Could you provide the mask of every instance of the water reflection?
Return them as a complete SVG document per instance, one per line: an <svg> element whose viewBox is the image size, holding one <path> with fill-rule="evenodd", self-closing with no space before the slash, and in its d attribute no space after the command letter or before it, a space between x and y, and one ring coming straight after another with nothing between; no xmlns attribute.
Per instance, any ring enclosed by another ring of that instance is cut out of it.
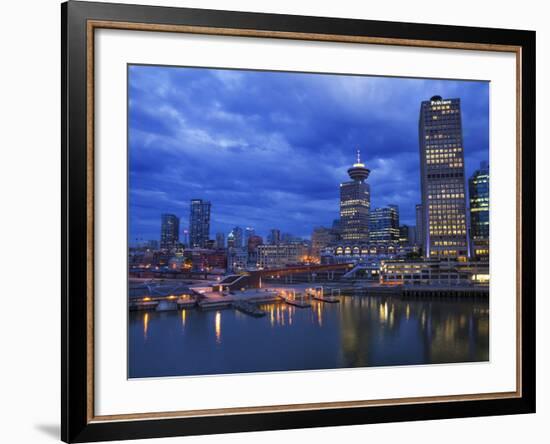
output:
<svg viewBox="0 0 550 444"><path fill-rule="evenodd" d="M298 308L281 303L261 305L268 315L262 318L255 318L231 309L214 311L188 310L165 312L130 313L129 356L131 377L206 374L395 365L487 361L489 354L489 311L487 302L476 301L412 300L406 301L392 297L342 296L341 303L334 304L312 301L311 308ZM224 333L222 342L222 313Z"/></svg>
<svg viewBox="0 0 550 444"><path fill-rule="evenodd" d="M147 340L148 329L149 319L149 313L147 312L145 312L143 316L143 334L144 340Z"/></svg>
<svg viewBox="0 0 550 444"><path fill-rule="evenodd" d="M221 343L221 313L218 311L215 316L215 331L216 341L218 344Z"/></svg>

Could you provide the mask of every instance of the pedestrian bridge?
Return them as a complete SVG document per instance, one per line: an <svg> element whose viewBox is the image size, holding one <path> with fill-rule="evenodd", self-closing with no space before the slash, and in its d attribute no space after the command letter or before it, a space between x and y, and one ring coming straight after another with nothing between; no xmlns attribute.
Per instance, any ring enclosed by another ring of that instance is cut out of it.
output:
<svg viewBox="0 0 550 444"><path fill-rule="evenodd" d="M225 277L217 284L219 291L240 289L243 288L259 288L261 285L262 278L270 277L275 278L298 274L311 274L319 272L341 270L348 270L354 267L354 263L345 263L341 264L325 264L303 265L293 265L286 267L258 270L247 271L240 274L230 275Z"/></svg>

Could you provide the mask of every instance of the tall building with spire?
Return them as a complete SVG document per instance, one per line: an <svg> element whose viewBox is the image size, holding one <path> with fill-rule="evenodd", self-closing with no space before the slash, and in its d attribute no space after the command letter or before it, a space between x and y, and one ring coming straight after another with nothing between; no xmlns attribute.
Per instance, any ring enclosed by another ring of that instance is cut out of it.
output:
<svg viewBox="0 0 550 444"><path fill-rule="evenodd" d="M426 258L465 258L469 256L469 244L468 240L465 187L465 173L460 98L444 99L440 96L434 96L429 100L421 102L419 121L419 136L422 203L423 253Z"/></svg>
<svg viewBox="0 0 550 444"><path fill-rule="evenodd" d="M356 242L368 242L369 238L370 186L366 181L371 171L361 162L359 149L358 148L356 162L347 171L351 181L340 183L340 236L343 241Z"/></svg>

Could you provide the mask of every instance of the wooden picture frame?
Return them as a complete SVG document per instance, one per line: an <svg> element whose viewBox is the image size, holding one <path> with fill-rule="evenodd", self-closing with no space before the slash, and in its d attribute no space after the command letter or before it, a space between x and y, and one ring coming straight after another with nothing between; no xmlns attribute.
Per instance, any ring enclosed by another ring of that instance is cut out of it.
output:
<svg viewBox="0 0 550 444"><path fill-rule="evenodd" d="M535 412L535 65L535 32L524 31L297 16L70 1L62 5L62 253L62 439L66 442L81 442L282 429L526 413ZM356 401L154 413L141 412L131 415L95 416L94 411L94 39L94 31L104 28L145 32L152 31L250 37L392 45L426 48L442 48L515 53L517 62L517 139L517 195L516 265L517 269L517 390L513 392Z"/></svg>

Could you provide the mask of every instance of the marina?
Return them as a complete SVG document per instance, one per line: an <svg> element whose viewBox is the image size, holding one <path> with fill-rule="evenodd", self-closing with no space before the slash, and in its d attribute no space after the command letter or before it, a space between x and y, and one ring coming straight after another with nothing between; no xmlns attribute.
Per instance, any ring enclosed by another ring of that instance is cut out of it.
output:
<svg viewBox="0 0 550 444"><path fill-rule="evenodd" d="M219 281L208 281L190 282L184 285L180 282L158 282L150 281L131 287L129 301L129 311L172 311L197 308L202 310L235 308L245 312L253 312L253 307L259 304L282 302L298 308L310 308L313 301L330 304L340 303L341 294L351 294L359 297L374 296L392 296L407 299L428 299L449 298L462 299L467 298L488 299L488 286L405 286L370 284L362 283L358 285L348 282L333 282L311 287L308 283L282 284L264 284L264 288L249 288L238 290L218 290L221 286ZM238 277L233 276L226 281L232 282L239 281Z"/></svg>
<svg viewBox="0 0 550 444"><path fill-rule="evenodd" d="M487 361L489 357L489 307L486 299L464 298L456 301L443 298L424 298L404 299L398 295L378 295L341 293L338 303L328 303L311 298L306 309L279 299L253 302L235 300L229 304L164 311L132 311L129 315L129 377L177 376L316 369ZM256 308L265 314L255 316Z"/></svg>

